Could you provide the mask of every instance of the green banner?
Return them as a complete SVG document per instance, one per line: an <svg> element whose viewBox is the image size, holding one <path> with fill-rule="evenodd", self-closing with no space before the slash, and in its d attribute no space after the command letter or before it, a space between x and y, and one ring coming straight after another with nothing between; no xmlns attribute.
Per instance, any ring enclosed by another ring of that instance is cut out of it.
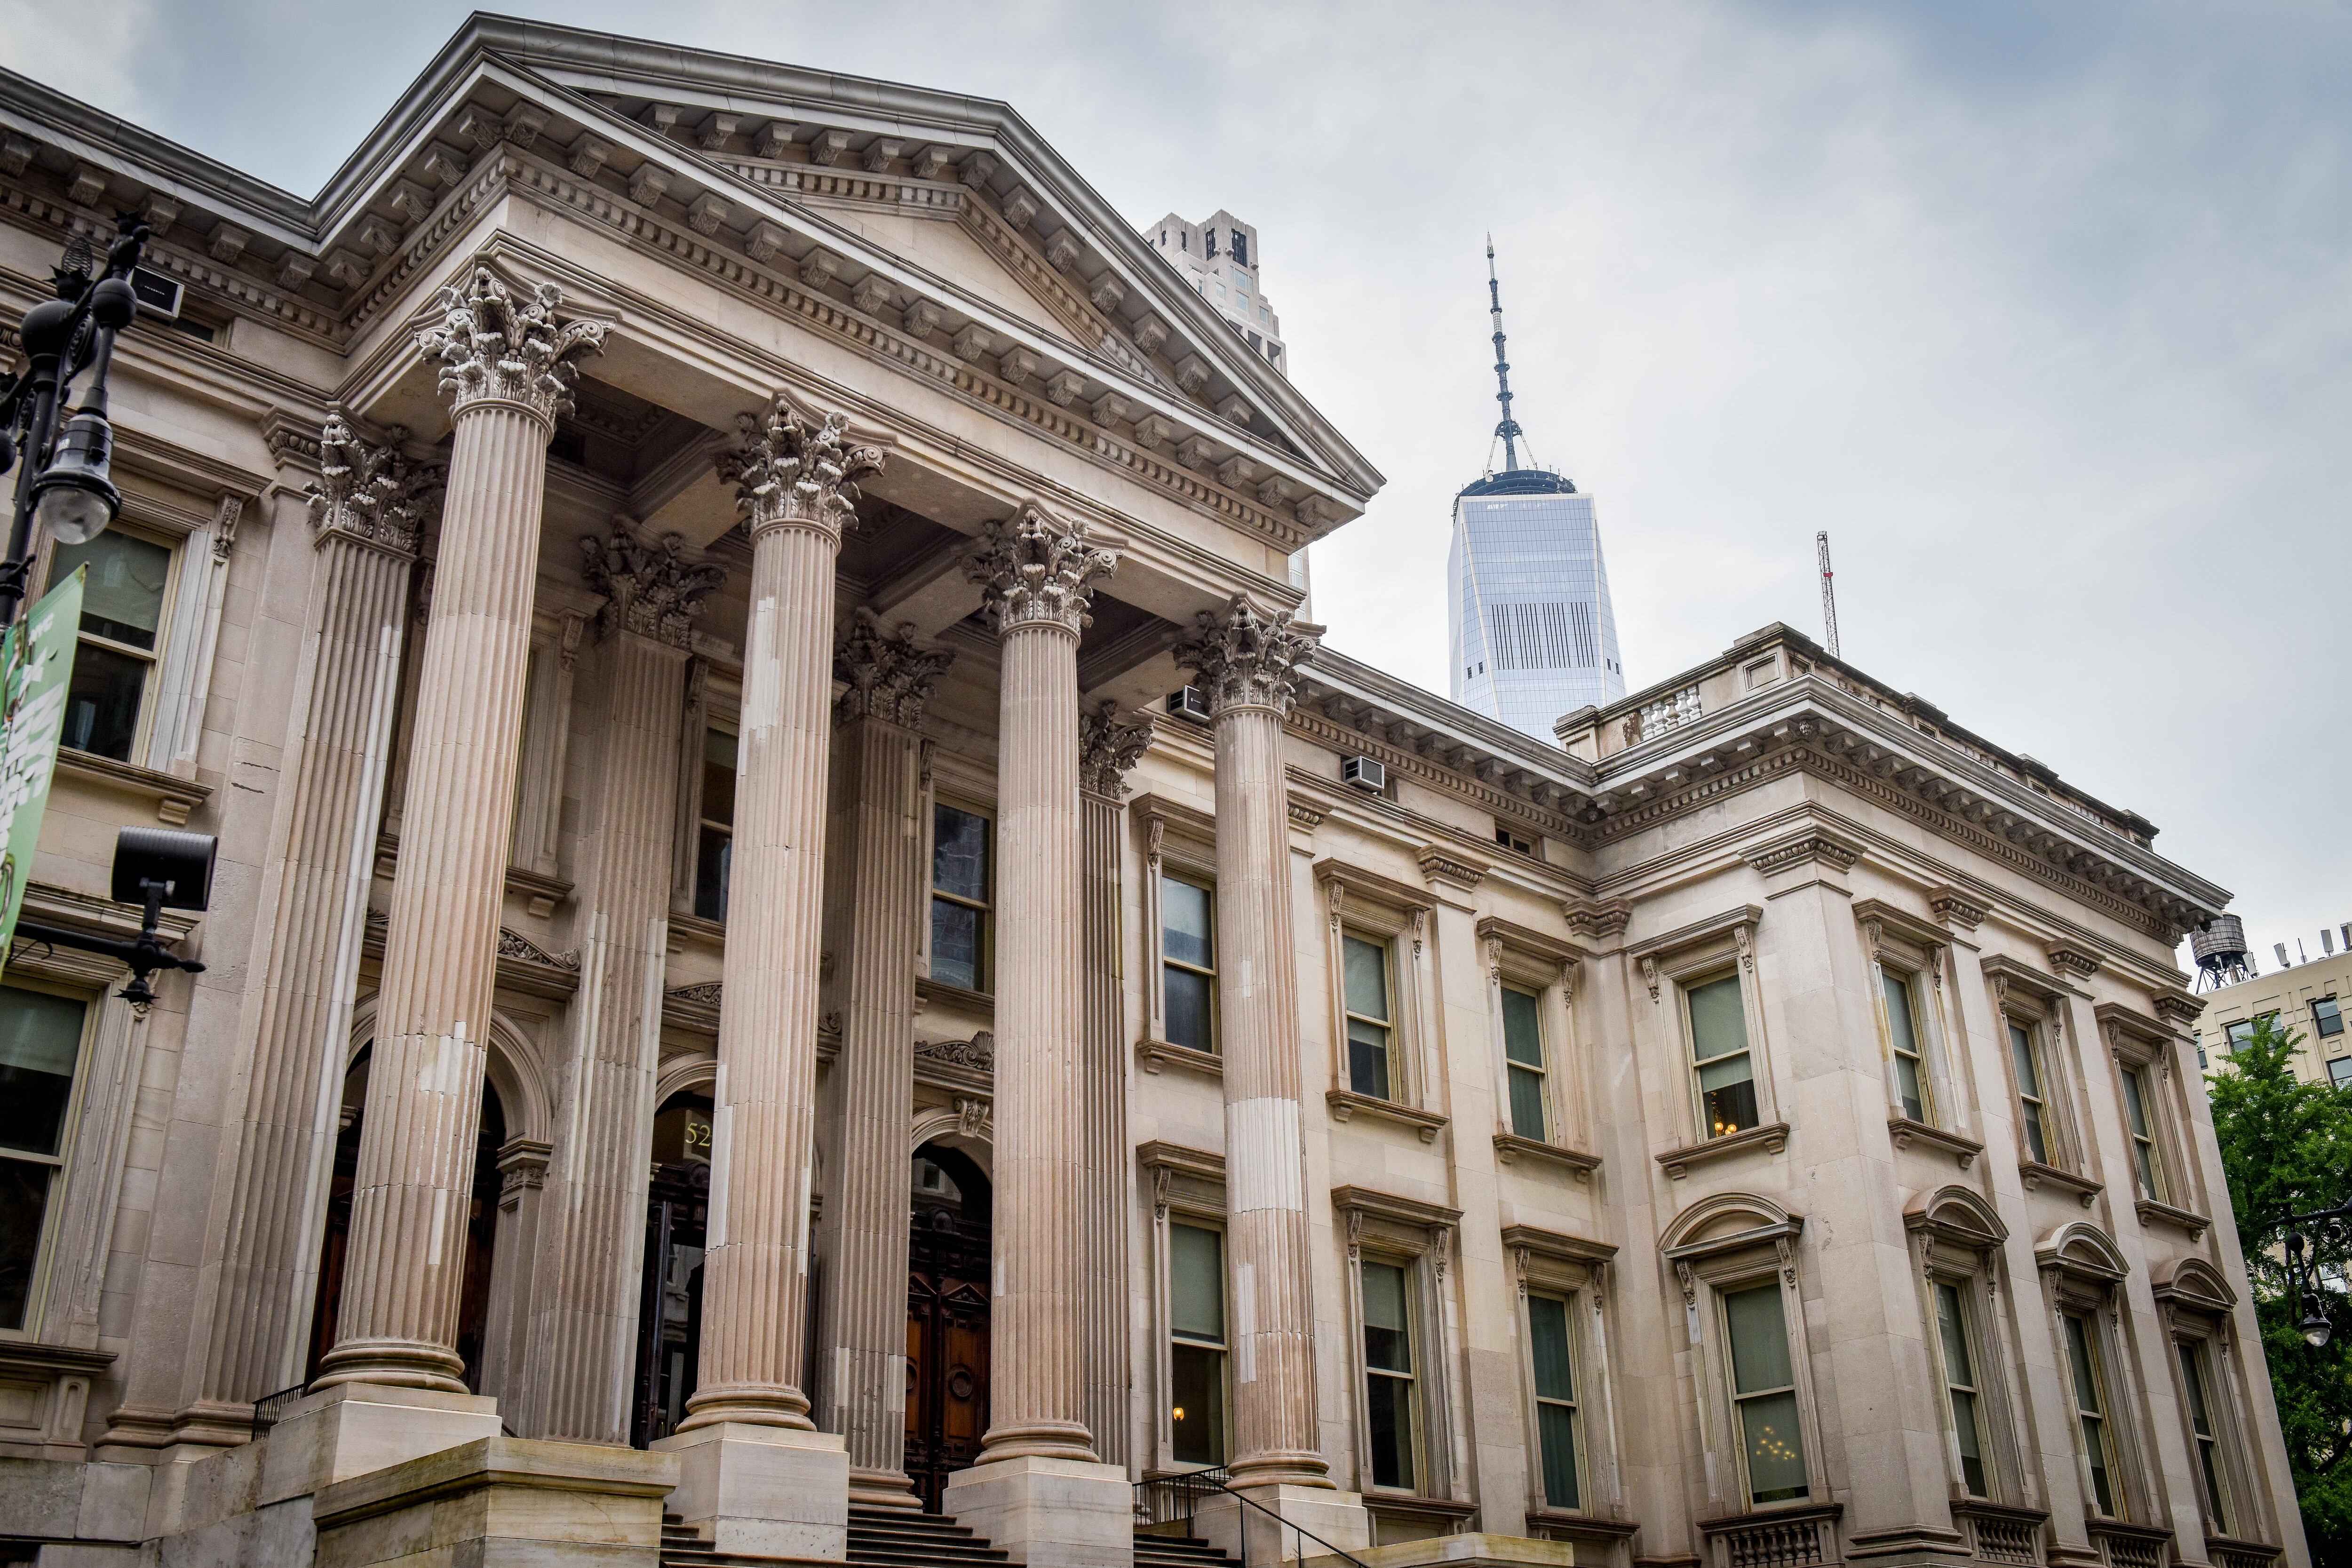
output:
<svg viewBox="0 0 2352 1568"><path fill-rule="evenodd" d="M85 565L50 591L9 629L0 646L0 969L5 969L30 874L61 737L77 643L87 569Z"/></svg>

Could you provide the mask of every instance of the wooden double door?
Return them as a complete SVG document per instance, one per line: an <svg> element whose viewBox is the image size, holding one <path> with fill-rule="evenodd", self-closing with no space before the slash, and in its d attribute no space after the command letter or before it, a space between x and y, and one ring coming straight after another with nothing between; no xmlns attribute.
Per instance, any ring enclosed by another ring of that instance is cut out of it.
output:
<svg viewBox="0 0 2352 1568"><path fill-rule="evenodd" d="M987 1180L975 1163L956 1151L929 1144L916 1156L909 1246L904 1466L927 1511L939 1512L948 1476L977 1460L989 1417L990 1295L991 1251Z"/></svg>

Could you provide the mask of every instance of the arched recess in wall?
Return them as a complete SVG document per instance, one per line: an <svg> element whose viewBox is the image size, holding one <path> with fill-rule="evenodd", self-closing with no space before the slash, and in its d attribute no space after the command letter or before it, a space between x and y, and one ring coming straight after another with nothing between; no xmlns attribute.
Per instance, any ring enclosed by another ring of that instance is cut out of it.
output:
<svg viewBox="0 0 2352 1568"><path fill-rule="evenodd" d="M963 1102L957 1108L933 1107L919 1109L911 1125L909 1153L930 1142L958 1151L972 1160L992 1180L993 1123L987 1102L972 1100Z"/></svg>
<svg viewBox="0 0 2352 1568"><path fill-rule="evenodd" d="M1675 1216L1662 1232L1658 1247L1664 1251L1709 1243L1728 1242L1756 1231L1769 1231L1778 1227L1801 1228L1801 1218L1769 1198L1747 1193L1732 1192L1714 1194L1693 1203Z"/></svg>
<svg viewBox="0 0 2352 1568"><path fill-rule="evenodd" d="M714 1054L698 1052L667 1058L659 1063L656 1069L653 1103L657 1107L665 1104L676 1094L690 1091L709 1095L715 1086L716 1060Z"/></svg>
<svg viewBox="0 0 2352 1568"><path fill-rule="evenodd" d="M1947 1185L1916 1202L1906 1214L1909 1228L1921 1229L1956 1246L1983 1248L1999 1247L2006 1242L2009 1233L2007 1226L1983 1196L1965 1186Z"/></svg>
<svg viewBox="0 0 2352 1568"><path fill-rule="evenodd" d="M2075 1220L2057 1227L2035 1247L2037 1264L2044 1269L2055 1269L2071 1276L2110 1283L2123 1279L2131 1270L2130 1260L2106 1231L2089 1220Z"/></svg>
<svg viewBox="0 0 2352 1568"><path fill-rule="evenodd" d="M553 1122L551 1096L539 1063L536 1047L526 1033L504 1014L493 1011L486 1049L486 1079L498 1095L506 1117L508 1140L551 1141ZM374 1039L378 996L373 994L361 1000L354 1010L345 1060L346 1073Z"/></svg>

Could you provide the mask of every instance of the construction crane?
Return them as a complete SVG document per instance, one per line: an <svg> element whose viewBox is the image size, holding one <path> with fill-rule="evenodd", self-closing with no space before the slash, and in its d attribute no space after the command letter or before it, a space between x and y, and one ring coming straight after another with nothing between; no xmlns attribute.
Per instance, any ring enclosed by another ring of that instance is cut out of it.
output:
<svg viewBox="0 0 2352 1568"><path fill-rule="evenodd" d="M1833 576L1827 532L1823 531L1817 532L1817 548L1825 645L1832 657L1842 657L1833 589Z"/></svg>

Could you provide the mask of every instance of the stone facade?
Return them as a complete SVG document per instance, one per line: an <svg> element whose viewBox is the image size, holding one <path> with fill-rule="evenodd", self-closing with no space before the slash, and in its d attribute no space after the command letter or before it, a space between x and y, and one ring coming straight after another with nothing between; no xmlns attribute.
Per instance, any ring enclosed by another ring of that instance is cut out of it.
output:
<svg viewBox="0 0 2352 1568"><path fill-rule="evenodd" d="M142 209L182 314L126 333L116 365L124 519L89 558L111 584L27 899L43 921L120 933L134 917L103 897L115 828L157 819L219 835L213 908L167 927L209 966L134 1012L103 964L32 951L8 967L9 1068L58 1106L57 1138L3 1149L17 1228L0 1297L0 1535L58 1562L656 1561L665 1509L721 1552L840 1559L851 1510L944 1506L1029 1564L1120 1564L1171 1471L1226 1467L1195 1528L1256 1561L1335 1548L1382 1562L2305 1563L2170 949L2227 894L2152 852L2152 829L1774 626L1541 742L1342 658L1297 616L1289 558L1362 510L1381 478L1009 109L977 100L478 16L317 203L298 202L18 79L0 89L0 278L20 310L68 237Z"/></svg>

